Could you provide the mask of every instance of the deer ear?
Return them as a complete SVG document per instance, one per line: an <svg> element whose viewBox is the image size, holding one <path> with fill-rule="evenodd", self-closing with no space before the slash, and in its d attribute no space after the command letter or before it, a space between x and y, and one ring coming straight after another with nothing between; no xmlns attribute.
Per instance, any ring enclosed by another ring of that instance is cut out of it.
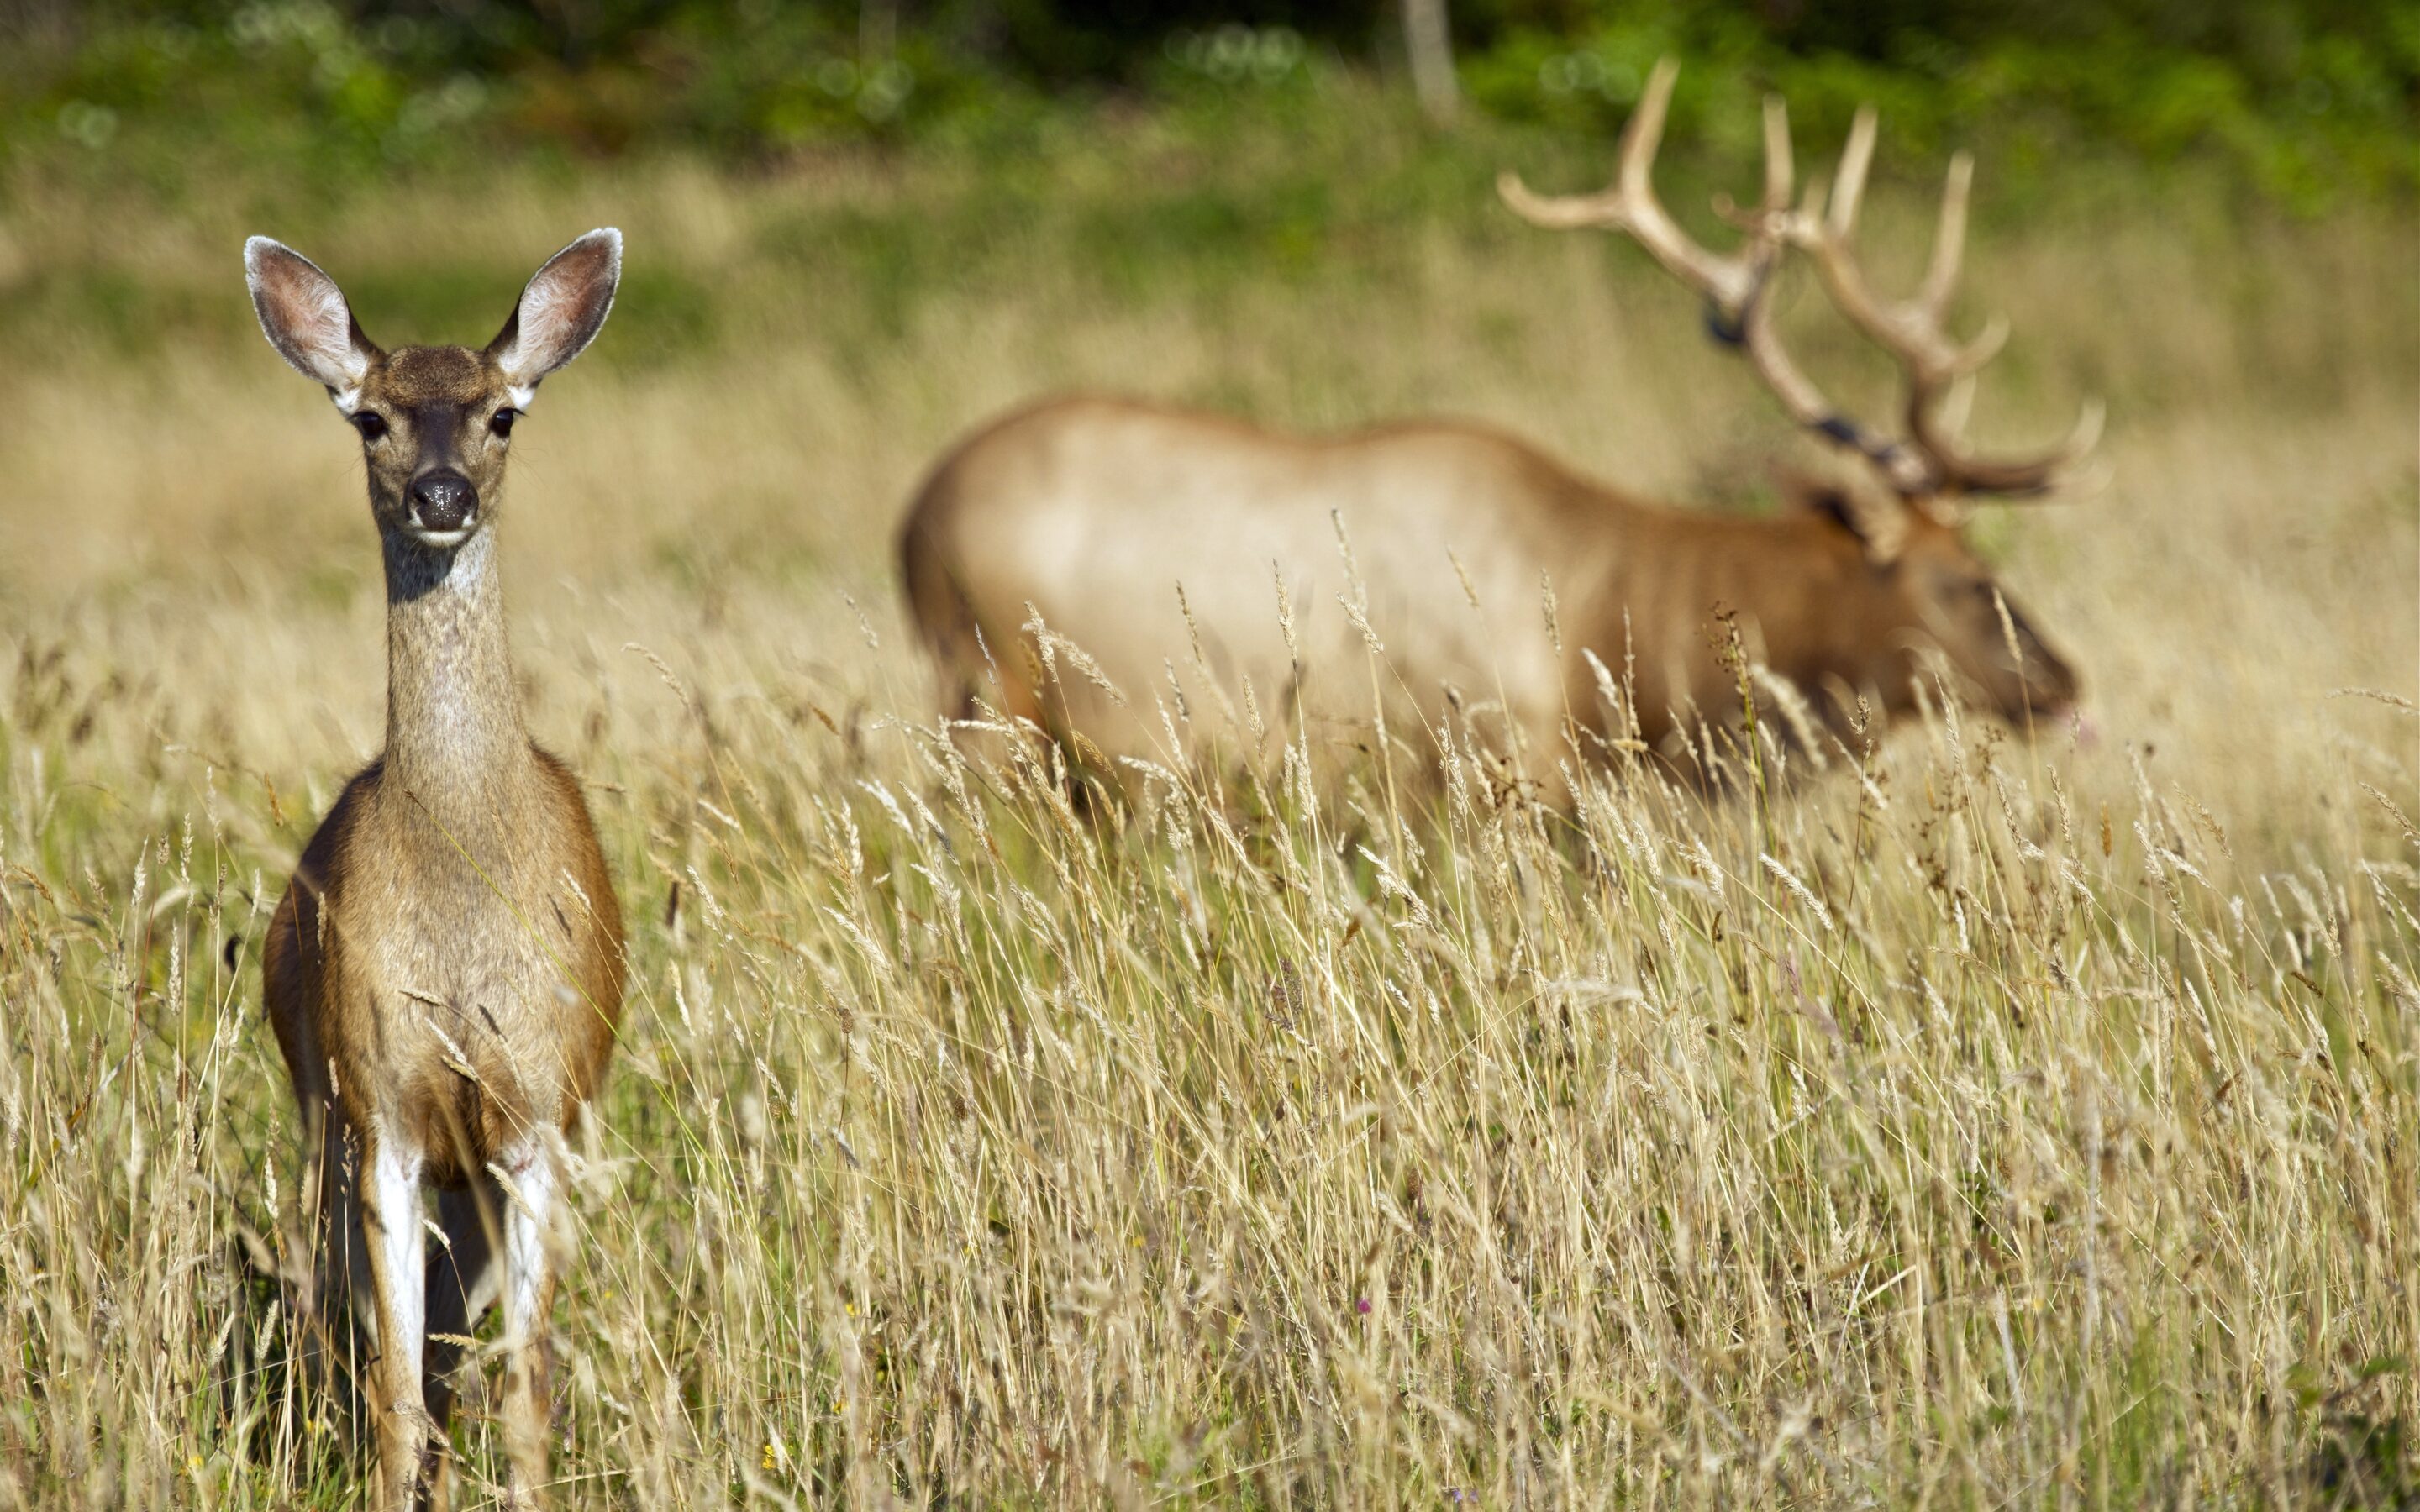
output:
<svg viewBox="0 0 2420 1512"><path fill-rule="evenodd" d="M268 340L298 371L322 384L349 409L371 364L383 354L362 333L337 284L308 259L270 238L255 236L244 245L247 281L255 309Z"/></svg>
<svg viewBox="0 0 2420 1512"><path fill-rule="evenodd" d="M525 403L542 379L579 355L599 331L612 306L621 271L622 239L618 229L600 228L582 236L559 252L530 280L500 334L486 348L514 391L516 403Z"/></svg>
<svg viewBox="0 0 2420 1512"><path fill-rule="evenodd" d="M1830 484L1807 484L1796 492L1792 501L1797 507L1818 516L1863 542L1869 541L1869 533L1861 517L1861 512L1845 488Z"/></svg>
<svg viewBox="0 0 2420 1512"><path fill-rule="evenodd" d="M1904 543L1905 532L1900 505L1886 504L1861 497L1846 485L1776 469L1774 483L1790 506L1815 515L1857 540L1870 561L1882 565L1895 560Z"/></svg>

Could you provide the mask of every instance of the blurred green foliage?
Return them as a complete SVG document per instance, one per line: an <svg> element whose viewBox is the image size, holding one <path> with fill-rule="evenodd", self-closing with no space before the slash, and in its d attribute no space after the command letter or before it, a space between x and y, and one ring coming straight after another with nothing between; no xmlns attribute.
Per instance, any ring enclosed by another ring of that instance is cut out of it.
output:
<svg viewBox="0 0 2420 1512"><path fill-rule="evenodd" d="M1014 140L1066 103L1283 93L1349 68L1394 71L1400 50L1392 0L862 0L861 4L628 0L0 0L0 158L13 167L176 190L228 173L275 173L286 189L340 193L366 173L488 158L687 150L745 164L849 141ZM1484 116L1596 134L1615 129L1654 58L1669 52L1689 61L1679 108L1731 152L1754 131L1753 94L1777 87L1818 130L1837 127L1859 100L1877 100L1907 140L1981 142L2018 161L2094 149L2158 162L2207 157L2261 193L2299 208L2420 185L2420 0L1869 0L1847 6L1792 0L1466 0L1450 7L1466 96Z"/></svg>

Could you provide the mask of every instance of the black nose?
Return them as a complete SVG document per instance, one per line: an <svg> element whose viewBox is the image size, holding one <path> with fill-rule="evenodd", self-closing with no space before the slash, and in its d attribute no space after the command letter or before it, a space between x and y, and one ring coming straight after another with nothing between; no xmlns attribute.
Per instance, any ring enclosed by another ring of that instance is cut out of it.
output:
<svg viewBox="0 0 2420 1512"><path fill-rule="evenodd" d="M423 529L440 533L462 529L477 512L477 492L468 479L450 468L428 472L413 481L410 490L415 518Z"/></svg>

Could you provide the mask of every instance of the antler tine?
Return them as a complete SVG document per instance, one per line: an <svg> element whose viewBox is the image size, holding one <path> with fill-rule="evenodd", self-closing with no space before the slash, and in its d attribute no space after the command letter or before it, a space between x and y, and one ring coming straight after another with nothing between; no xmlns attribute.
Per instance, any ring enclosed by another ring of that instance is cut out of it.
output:
<svg viewBox="0 0 2420 1512"><path fill-rule="evenodd" d="M1829 236L1844 245L1853 233L1877 136L1878 114L1869 103L1858 108L1833 185L1828 212L1823 223Z"/></svg>
<svg viewBox="0 0 2420 1512"><path fill-rule="evenodd" d="M1592 194L1550 197L1535 193L1512 172L1498 176L1498 193L1512 209L1535 224L1559 230L1592 225L1626 232L1673 275L1714 302L1728 322L1736 323L1765 277L1777 244L1777 226L1763 228L1740 254L1724 257L1697 243L1667 212L1654 193L1652 174L1678 71L1678 63L1668 57L1658 62L1619 143L1617 177L1611 188ZM1767 196L1772 196L1776 167L1767 162ZM1779 169L1787 176L1786 151Z"/></svg>
<svg viewBox="0 0 2420 1512"><path fill-rule="evenodd" d="M1654 204L1651 167L1657 153L1678 72L1678 62L1666 56L1654 65L1639 102L1624 128L1618 148L1617 186L1621 194L1626 199Z"/></svg>
<svg viewBox="0 0 2420 1512"><path fill-rule="evenodd" d="M1776 93L1768 93L1763 101L1765 165L1765 187L1762 208L1768 219L1783 216L1788 210L1794 175L1793 154L1785 100ZM1777 234L1777 224L1770 234Z"/></svg>
<svg viewBox="0 0 2420 1512"><path fill-rule="evenodd" d="M1937 321L1946 318L1961 270L1973 169L1972 155L1962 150L1953 156L1946 181L1931 257L1915 301Z"/></svg>
<svg viewBox="0 0 2420 1512"><path fill-rule="evenodd" d="M1668 58L1658 61L1638 104L1623 129L1617 150L1617 170L1613 185L1596 193L1547 196L1532 192L1513 170L1505 170L1497 177L1498 195L1519 215L1534 224L1553 230L1595 226L1634 230L1635 209L1639 203L1653 204L1650 169L1660 141L1678 65Z"/></svg>
<svg viewBox="0 0 2420 1512"><path fill-rule="evenodd" d="M1931 461L1938 473L1935 491L2012 495L2037 494L2061 483L2063 474L2091 453L2098 442L2105 421L2105 406L2096 397L2082 404L2076 423L2063 441L2037 456L2018 458L1981 458L1966 454L1954 430L1932 414L1931 406L1911 400L1909 414L1912 444Z"/></svg>
<svg viewBox="0 0 2420 1512"><path fill-rule="evenodd" d="M1618 197L1612 191L1590 195L1544 196L1530 190L1515 172L1508 169L1499 173L1497 182L1499 196L1514 212L1533 224L1551 229L1568 229L1621 224Z"/></svg>

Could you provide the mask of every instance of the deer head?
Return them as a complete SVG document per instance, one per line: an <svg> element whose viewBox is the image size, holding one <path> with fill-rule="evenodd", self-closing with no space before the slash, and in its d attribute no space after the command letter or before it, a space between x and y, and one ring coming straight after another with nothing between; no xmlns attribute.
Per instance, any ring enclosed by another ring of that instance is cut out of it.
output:
<svg viewBox="0 0 2420 1512"><path fill-rule="evenodd" d="M1668 58L1658 64L1621 138L1614 185L1593 195L1539 196L1508 172L1497 185L1510 208L1534 224L1554 228L1601 227L1629 234L1669 272L1706 300L1714 332L1745 352L1757 374L1802 427L1861 462L1886 492L1879 501L1857 489L1811 486L1792 490L1832 524L1854 536L1873 576L1857 609L1874 620L1859 629L1877 642L1920 637L1938 648L1992 709L2013 721L2069 710L2080 687L2074 671L2048 646L1961 535L1953 515L1958 500L1979 496L2039 497L2064 483L2097 443L2103 411L2089 402L2066 440L2034 456L1978 457L1960 440L1974 373L1998 350L2009 330L1997 317L1973 341L1955 341L1944 327L1962 261L1973 163L1963 152L1952 161L1928 272L1912 298L1889 301L1871 291L1853 249L1853 233L1874 147L1877 116L1869 105L1858 113L1832 190L1819 183L1792 206L1792 153L1785 106L1777 96L1764 101L1765 175L1761 200L1748 210L1718 199L1717 209L1745 236L1736 252L1718 255L1689 237L1659 204L1651 177L1678 69ZM1775 325L1770 289L1786 252L1803 253L1843 317L1893 358L1905 377L1904 435L1897 440L1850 419L1831 404L1783 347Z"/></svg>
<svg viewBox="0 0 2420 1512"><path fill-rule="evenodd" d="M253 237L244 248L248 281L256 310L268 339L297 370L323 385L362 440L374 515L382 532L441 552L457 548L492 520L514 427L543 378L576 357L597 333L611 307L620 273L621 234L611 228L592 231L560 251L529 281L499 334L484 348L411 346L385 352L365 335L335 282L302 255L266 237Z"/></svg>
<svg viewBox="0 0 2420 1512"><path fill-rule="evenodd" d="M1833 611L1855 622L1833 627L1828 639L1870 648L1870 661L1915 669L1925 650L1939 652L1979 703L2012 723L2068 716L2081 694L2080 678L2069 662L2053 649L1957 527L1927 510L1903 508L1837 482L1786 476L1781 485L1789 503L1844 537L1864 562L1863 592L1842 595ZM1903 674L1878 679L1904 686Z"/></svg>

